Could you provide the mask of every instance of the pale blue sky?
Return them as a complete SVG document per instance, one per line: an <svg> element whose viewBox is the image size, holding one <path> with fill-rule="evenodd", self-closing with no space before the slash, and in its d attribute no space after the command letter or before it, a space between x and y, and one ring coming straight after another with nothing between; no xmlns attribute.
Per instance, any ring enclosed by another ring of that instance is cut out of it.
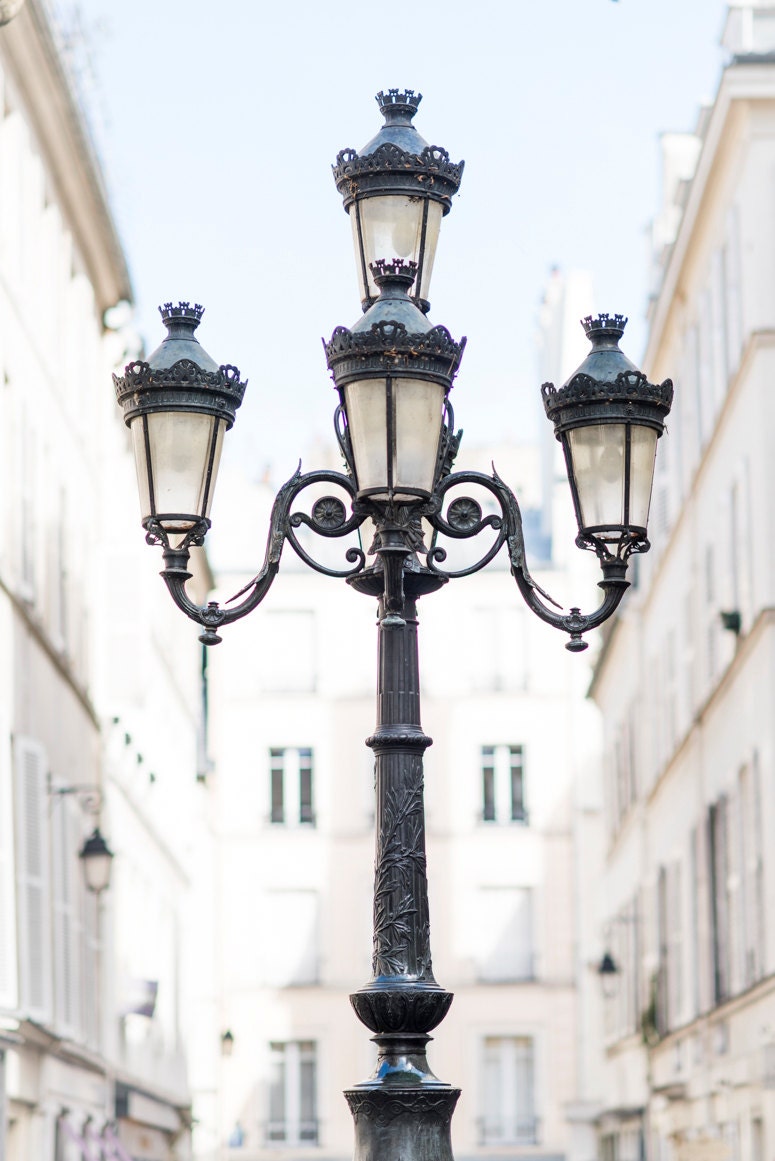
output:
<svg viewBox="0 0 775 1161"><path fill-rule="evenodd" d="M254 0L78 0L98 80L95 97L103 122L108 179L136 290L139 328L152 348L162 336L155 305L173 297L200 301L208 308L199 336L214 359L236 363L251 382L232 442L261 469L270 459L283 478L312 439L329 437L335 399L319 342L339 324L352 325L360 313L349 225L329 169L340 147L364 145L382 124L373 94L390 86L415 88L425 95L415 122L423 137L467 163L460 195L444 222L431 292L431 319L470 339L453 397L458 421L472 443L536 430L538 385L533 337L538 307L550 267L590 269L598 291L591 308L625 312L632 319L624 347L637 361L642 351L647 265L646 227L659 202L659 132L694 128L700 103L715 93L722 63L719 39L726 7L720 0L447 0L336 5L323 0L297 0L268 4Z"/></svg>

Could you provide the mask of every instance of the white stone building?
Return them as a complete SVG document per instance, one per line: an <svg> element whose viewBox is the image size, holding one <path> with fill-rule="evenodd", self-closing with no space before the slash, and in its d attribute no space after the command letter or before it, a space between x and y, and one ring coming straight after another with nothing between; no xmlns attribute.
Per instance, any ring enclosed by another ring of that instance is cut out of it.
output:
<svg viewBox="0 0 775 1161"><path fill-rule="evenodd" d="M775 859L767 838L775 810L775 620L773 432L775 428L772 382L775 365L775 281L772 257L775 234L775 8L748 3L730 8L724 39L731 55L713 102L703 113L695 136L666 139L666 205L658 220L655 283L644 368L652 379L675 379L675 403L659 453L651 523L652 553L639 561L639 582L609 635L594 680L594 697L605 714L606 856L601 935L618 969L607 1006L605 1066L599 1083L601 1157L608 1161L766 1161L775 1149Z"/></svg>
<svg viewBox="0 0 775 1161"><path fill-rule="evenodd" d="M342 583L312 573L286 549L279 577L261 609L229 629L211 658L214 820L217 836L221 1022L229 1044L220 1082L220 1161L259 1161L282 1154L343 1160L352 1153L352 1121L341 1090L370 1075L376 1054L346 997L370 978L373 838L373 757L363 744L375 725L376 607ZM453 1119L453 1144L458 1161L491 1157L591 1161L585 1082L589 1042L576 1014L577 977L582 959L575 923L576 893L588 870L578 865L576 780L596 749L597 714L583 696L590 672L584 660L566 653L562 636L538 621L523 605L504 558L486 572L452 583L419 603L423 725L435 742L425 757L431 935L436 978L456 995L450 1013L435 1033L429 1059L436 1074L464 1090ZM210 548L221 598L239 590L260 562L273 487L221 479ZM538 449L503 446L478 455L461 452L460 465L488 471L491 459L518 494L526 515L534 576L568 605L568 572L552 565L539 518L541 475ZM574 592L581 602L595 603L595 587L583 576ZM567 351L565 374L583 357L583 333L578 326L582 352ZM569 303L550 301L546 325Z"/></svg>
<svg viewBox="0 0 775 1161"><path fill-rule="evenodd" d="M132 296L129 278L83 118L59 54L56 34L42 0L29 0L0 34L0 387L3 398L0 571L0 1152L4 1161L73 1161L104 1156L159 1161L188 1157L191 1089L182 1051L183 898L208 861L206 820L198 816L199 651L194 635L167 606L133 506L133 462L110 382L112 367L127 354L125 332L105 330L106 311ZM99 899L85 890L77 854L97 819L115 852L113 885ZM197 948L200 979L187 982L188 992L209 990L205 956ZM209 931L201 921L197 933L210 948Z"/></svg>

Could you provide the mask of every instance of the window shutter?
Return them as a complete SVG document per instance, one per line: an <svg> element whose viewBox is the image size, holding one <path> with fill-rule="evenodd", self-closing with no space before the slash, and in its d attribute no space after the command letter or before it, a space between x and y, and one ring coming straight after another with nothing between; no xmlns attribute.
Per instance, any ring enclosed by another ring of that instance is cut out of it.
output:
<svg viewBox="0 0 775 1161"><path fill-rule="evenodd" d="M17 860L17 902L19 918L19 955L21 1006L31 1018L44 1022L50 1021L51 1013L51 963L49 873L49 852L47 834L46 756L42 746L30 738L16 738L14 744L16 780Z"/></svg>
<svg viewBox="0 0 775 1161"><path fill-rule="evenodd" d="M80 997L82 925L79 912L78 851L80 843L80 822L69 801L55 801L52 816L52 828L54 963L55 1012L58 1028L66 1035L80 1038L82 1022L81 1001Z"/></svg>
<svg viewBox="0 0 775 1161"><path fill-rule="evenodd" d="M84 920L82 1002L84 1032L87 1044L96 1049L100 1048L99 1024L102 999L101 982L99 975L99 907L98 896L90 892L83 885L81 893Z"/></svg>
<svg viewBox="0 0 775 1161"><path fill-rule="evenodd" d="M17 979L16 902L15 896L13 804L13 790L11 774L10 751L7 746L3 746L0 762L0 1006L12 1010L16 1008L18 1000Z"/></svg>

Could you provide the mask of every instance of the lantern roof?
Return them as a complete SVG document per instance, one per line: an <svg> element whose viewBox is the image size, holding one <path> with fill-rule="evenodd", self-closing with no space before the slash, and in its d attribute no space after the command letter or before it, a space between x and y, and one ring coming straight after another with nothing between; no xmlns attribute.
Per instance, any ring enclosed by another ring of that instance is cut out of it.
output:
<svg viewBox="0 0 775 1161"><path fill-rule="evenodd" d="M427 197L442 203L444 215L450 211L452 196L458 191L465 162L452 163L445 148L430 145L423 139L412 124L412 119L422 98L412 90L391 89L376 96L385 121L379 132L359 152L351 148L340 151L332 168L335 181L347 212L357 197L400 195Z"/></svg>
<svg viewBox="0 0 775 1161"><path fill-rule="evenodd" d="M457 372L466 342L465 337L457 344L444 326L433 326L407 295L414 278L417 264L395 259L391 263L383 260L373 264L371 268L380 289L380 296L351 329L337 326L328 344L324 341L327 363L338 389L352 379L367 375L379 375L389 372L432 378L442 382L449 388Z"/></svg>
<svg viewBox="0 0 775 1161"><path fill-rule="evenodd" d="M581 422L624 422L629 420L654 427L661 433L673 399L673 384L669 378L661 384L651 383L617 346L628 320L622 315L599 314L597 318L587 317L580 321L593 347L582 363L559 389L551 383L544 383L541 389L546 414L554 423L557 436Z"/></svg>
<svg viewBox="0 0 775 1161"><path fill-rule="evenodd" d="M219 366L200 344L194 333L199 325L205 308L198 304L192 305L187 302L179 302L176 306L169 302L158 308L167 333L160 345L152 352L147 361L153 371L159 371L168 369L181 359L187 359L194 363L203 371L218 372Z"/></svg>
<svg viewBox="0 0 775 1161"><path fill-rule="evenodd" d="M397 89L390 89L386 92L381 91L375 97L385 121L379 132L358 152L362 158L374 153L384 144L390 143L409 153L419 153L429 145L421 136L412 122L414 116L422 99L422 95L410 89L401 92Z"/></svg>
<svg viewBox="0 0 775 1161"><path fill-rule="evenodd" d="M370 269L381 294L350 330L354 334L368 333L374 325L388 321L402 324L408 333L425 334L431 330L432 326L427 317L407 294L416 276L417 264L399 259L388 261L383 259L371 264Z"/></svg>
<svg viewBox="0 0 775 1161"><path fill-rule="evenodd" d="M233 423L236 411L243 399L247 381L241 381L239 369L232 365L218 365L204 349L194 335L205 309L198 304L192 306L187 302L179 302L177 306L167 303L158 308L168 333L165 338L147 360L137 360L127 365L122 376L113 375L117 400L124 410L124 417L127 424L143 412L177 410L205 412L224 419L230 428Z"/></svg>

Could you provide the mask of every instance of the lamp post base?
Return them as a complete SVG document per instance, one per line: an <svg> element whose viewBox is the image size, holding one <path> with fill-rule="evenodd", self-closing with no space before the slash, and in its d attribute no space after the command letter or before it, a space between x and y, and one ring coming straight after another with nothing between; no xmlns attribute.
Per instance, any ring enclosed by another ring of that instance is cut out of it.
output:
<svg viewBox="0 0 775 1161"><path fill-rule="evenodd" d="M425 1050L429 1037L423 1034L395 1033L373 1037L381 1050L373 1079L344 1092L355 1123L355 1142L354 1161L453 1161L450 1131L452 1114L461 1091L438 1080L429 1070Z"/></svg>

